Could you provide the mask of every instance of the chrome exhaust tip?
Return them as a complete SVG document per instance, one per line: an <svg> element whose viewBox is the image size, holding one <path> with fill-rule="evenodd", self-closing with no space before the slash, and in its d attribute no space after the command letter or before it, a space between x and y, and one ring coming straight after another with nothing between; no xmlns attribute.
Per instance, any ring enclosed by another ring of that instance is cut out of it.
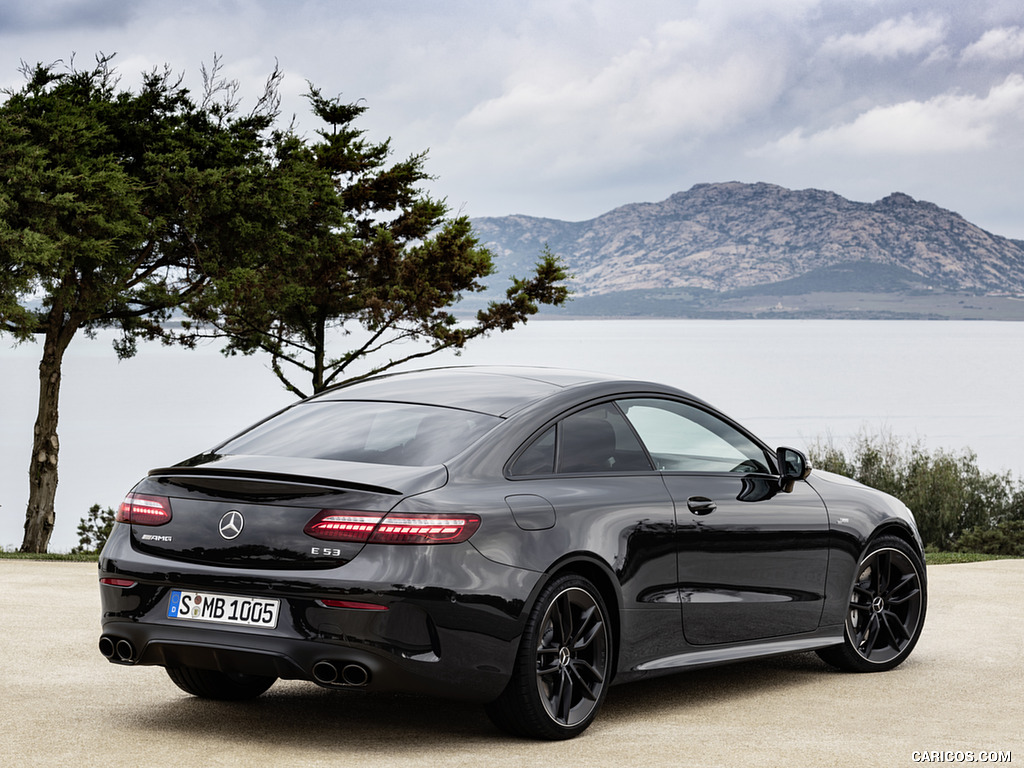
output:
<svg viewBox="0 0 1024 768"><path fill-rule="evenodd" d="M116 653L115 646L115 639L105 635L100 637L98 646L101 654L109 660L114 659Z"/></svg>
<svg viewBox="0 0 1024 768"><path fill-rule="evenodd" d="M353 687L361 687L367 685L370 679L370 674L368 669L362 665L352 663L343 667L341 671L341 677L343 684Z"/></svg>
<svg viewBox="0 0 1024 768"><path fill-rule="evenodd" d="M343 663L323 660L317 662L312 669L313 678L318 683L326 686L337 687L356 688L366 686L370 680L370 670L362 664L354 663Z"/></svg>
<svg viewBox="0 0 1024 768"><path fill-rule="evenodd" d="M116 641L115 649L116 655L118 660L125 663L130 663L135 661L135 649L131 642L125 639L120 639Z"/></svg>
<svg viewBox="0 0 1024 768"><path fill-rule="evenodd" d="M339 670L332 662L326 661L319 661L312 667L312 673L315 680L319 683L326 685L331 685L337 683L339 676Z"/></svg>

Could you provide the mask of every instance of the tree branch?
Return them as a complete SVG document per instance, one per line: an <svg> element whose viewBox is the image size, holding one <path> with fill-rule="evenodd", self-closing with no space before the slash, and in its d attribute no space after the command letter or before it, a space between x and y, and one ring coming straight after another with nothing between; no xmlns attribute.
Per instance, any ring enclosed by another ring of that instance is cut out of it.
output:
<svg viewBox="0 0 1024 768"><path fill-rule="evenodd" d="M276 355L272 355L271 367L277 377L284 385L286 389L302 399L306 399L308 396L294 385L284 374L279 363L280 357Z"/></svg>

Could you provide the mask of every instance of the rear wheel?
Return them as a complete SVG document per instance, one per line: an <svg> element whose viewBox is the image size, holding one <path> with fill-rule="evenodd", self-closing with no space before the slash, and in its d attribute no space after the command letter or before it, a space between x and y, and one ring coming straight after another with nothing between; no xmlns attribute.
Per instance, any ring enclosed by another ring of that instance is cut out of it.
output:
<svg viewBox="0 0 1024 768"><path fill-rule="evenodd" d="M567 574L552 581L541 593L527 621L510 682L499 698L487 706L487 714L497 726L513 734L551 740L572 738L587 728L595 717L604 699L611 676L613 643L606 607L597 589L583 577Z"/></svg>
<svg viewBox="0 0 1024 768"><path fill-rule="evenodd" d="M225 672L187 667L166 668L168 676L180 688L190 694L203 698L219 700L243 700L257 697L270 688L277 679L273 677Z"/></svg>
<svg viewBox="0 0 1024 768"><path fill-rule="evenodd" d="M818 655L828 663L844 670L861 672L884 671L894 668L907 658L916 644L923 628L926 609L926 588L923 563L917 553L901 539L887 536L874 541L858 566L849 601L843 644L818 651Z"/></svg>

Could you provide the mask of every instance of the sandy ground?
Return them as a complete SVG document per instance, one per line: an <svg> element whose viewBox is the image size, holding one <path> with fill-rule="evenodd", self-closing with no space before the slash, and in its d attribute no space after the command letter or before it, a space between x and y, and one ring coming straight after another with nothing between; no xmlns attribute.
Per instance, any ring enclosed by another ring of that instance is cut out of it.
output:
<svg viewBox="0 0 1024 768"><path fill-rule="evenodd" d="M836 673L808 654L694 672L613 688L596 722L583 736L570 742L540 743L511 739L495 731L478 706L418 698L326 691L307 683L279 682L257 701L238 704L204 702L181 693L158 667L130 668L108 664L95 649L99 633L99 597L94 565L0 560L0 766L334 766L371 762L375 766L843 766L899 766L920 764L923 751L928 764L973 754L976 763L993 752L1010 752L1016 764L1024 761L1024 560L929 567L931 593L926 628L914 655L898 669L884 674L858 675Z"/></svg>

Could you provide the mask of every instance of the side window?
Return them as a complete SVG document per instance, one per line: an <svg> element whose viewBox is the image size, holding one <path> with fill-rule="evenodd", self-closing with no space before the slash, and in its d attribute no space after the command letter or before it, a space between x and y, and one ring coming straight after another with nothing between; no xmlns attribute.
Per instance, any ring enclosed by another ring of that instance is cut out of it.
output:
<svg viewBox="0 0 1024 768"><path fill-rule="evenodd" d="M671 471L769 473L771 465L763 450L742 433L720 419L700 409L673 401L647 398L620 401L619 404L643 442L659 470Z"/></svg>
<svg viewBox="0 0 1024 768"><path fill-rule="evenodd" d="M555 462L555 445L556 427L551 427L534 440L519 457L511 468L511 474L515 476L522 476L545 475L553 474Z"/></svg>
<svg viewBox="0 0 1024 768"><path fill-rule="evenodd" d="M616 406L610 403L592 407L568 416L536 438L522 453L511 468L512 476L528 476L552 474L594 473L634 471L650 471L652 466L632 429Z"/></svg>
<svg viewBox="0 0 1024 768"><path fill-rule="evenodd" d="M557 472L562 473L638 471L651 470L651 465L635 435L615 405L609 403L592 407L566 417L559 425L557 460Z"/></svg>

